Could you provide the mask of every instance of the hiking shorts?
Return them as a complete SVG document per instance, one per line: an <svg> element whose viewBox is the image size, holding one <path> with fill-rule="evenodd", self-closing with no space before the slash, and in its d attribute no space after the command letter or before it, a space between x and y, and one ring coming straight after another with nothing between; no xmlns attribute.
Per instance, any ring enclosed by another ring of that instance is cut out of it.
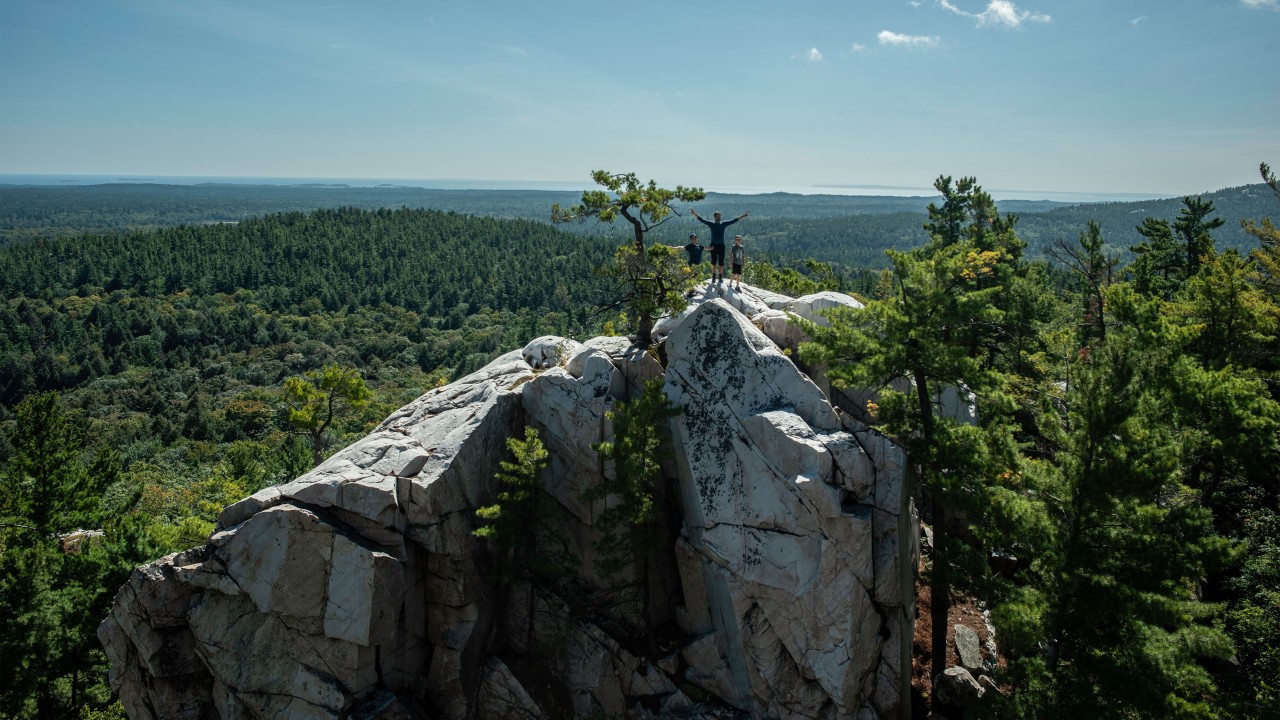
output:
<svg viewBox="0 0 1280 720"><path fill-rule="evenodd" d="M725 250L725 245L710 245L711 255L711 264L714 266L724 266Z"/></svg>
<svg viewBox="0 0 1280 720"><path fill-rule="evenodd" d="M731 273L737 275L742 274L743 265L736 263L732 265Z"/></svg>

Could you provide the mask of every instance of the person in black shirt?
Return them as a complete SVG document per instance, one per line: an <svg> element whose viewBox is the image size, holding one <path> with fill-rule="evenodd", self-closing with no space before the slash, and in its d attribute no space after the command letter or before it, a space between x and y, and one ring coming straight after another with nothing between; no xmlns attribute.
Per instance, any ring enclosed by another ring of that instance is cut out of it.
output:
<svg viewBox="0 0 1280 720"><path fill-rule="evenodd" d="M688 264L692 267L701 263L704 250L704 246L700 246L697 234L691 234L689 237L689 243L680 248L688 254Z"/></svg>
<svg viewBox="0 0 1280 720"><path fill-rule="evenodd" d="M712 233L710 244L713 275L712 282L723 282L724 276L725 228L748 216L750 212L745 212L733 220L721 221L721 212L714 212L713 221L709 221L699 216L695 209L691 209L691 214L699 221L710 228Z"/></svg>

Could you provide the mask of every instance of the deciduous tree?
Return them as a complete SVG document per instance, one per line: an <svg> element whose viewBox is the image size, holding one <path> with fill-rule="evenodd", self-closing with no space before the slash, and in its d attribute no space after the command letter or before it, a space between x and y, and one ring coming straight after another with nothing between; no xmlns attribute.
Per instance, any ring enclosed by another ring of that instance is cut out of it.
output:
<svg viewBox="0 0 1280 720"><path fill-rule="evenodd" d="M355 410L361 409L369 402L370 392L358 370L330 364L319 370L308 371L301 377L290 377L285 383L284 398L288 408L288 419L292 426L310 439L314 465L319 465L324 458L324 453L331 441L326 434L342 405Z"/></svg>

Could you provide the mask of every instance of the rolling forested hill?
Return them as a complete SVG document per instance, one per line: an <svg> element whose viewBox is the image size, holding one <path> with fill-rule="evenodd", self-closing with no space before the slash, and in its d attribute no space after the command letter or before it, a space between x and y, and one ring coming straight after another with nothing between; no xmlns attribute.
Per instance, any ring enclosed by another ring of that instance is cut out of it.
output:
<svg viewBox="0 0 1280 720"><path fill-rule="evenodd" d="M547 222L551 204L574 205L581 195L577 192L498 190L443 190L393 186L375 187L293 186L213 184L192 186L124 183L78 187L0 186L0 241L93 232L237 222L271 213L308 211L318 208L425 208L498 218L512 218ZM885 249L915 247L927 239L923 229L927 206L938 198L787 194L731 195L712 193L696 207L706 215L717 208L732 216L749 209L751 216L739 226L751 251L785 262L811 258L853 267L883 267ZM1099 223L1107 246L1127 257L1128 249L1142 240L1135 229L1146 216L1173 220L1182 204L1181 197L1147 201L1073 204L1050 201L1009 200L998 202L1001 212L1019 214L1018 230L1034 258L1058 239L1074 242L1093 220ZM1268 190L1261 184L1224 189L1204 195L1228 223L1214 233L1220 247L1248 250L1256 243L1239 228L1239 220L1264 216L1268 211ZM702 228L686 215L666 222L652 237L671 244L682 244L687 235ZM573 233L621 237L622 229L587 224L566 226Z"/></svg>
<svg viewBox="0 0 1280 720"><path fill-rule="evenodd" d="M436 209L467 214L546 221L552 204L570 205L580 199L580 192L528 190L451 190L396 186L362 187L301 185L297 186L222 184L176 185L141 183L117 183L80 186L0 185L0 240L81 232L237 221L270 213L344 207L369 209L406 207ZM755 219L783 218L806 219L903 212L922 214L933 198L788 194L730 195L710 192L702 209L722 208L726 213L746 204ZM1067 205L1059 202L1014 200L1005 205L1007 211L1025 213L1040 212Z"/></svg>
<svg viewBox="0 0 1280 720"><path fill-rule="evenodd" d="M428 210L360 210L349 208L277 215L233 223L17 242L0 251L0 291L10 301L0 308L0 365L5 379L0 402L11 404L32 390L69 389L100 374L137 363L168 367L205 362L210 354L248 348L281 339L282 318L325 316L344 319L389 307L413 323L382 349L364 348L363 360L390 361L390 353L409 352L424 372L463 370L497 351L546 331L570 334L583 331L604 294L604 280L593 272L613 251L608 242L569 234L536 222L471 217ZM458 331L476 316L500 312L505 320L487 326L484 339L458 337ZM198 306L212 306L217 312L186 312Z"/></svg>

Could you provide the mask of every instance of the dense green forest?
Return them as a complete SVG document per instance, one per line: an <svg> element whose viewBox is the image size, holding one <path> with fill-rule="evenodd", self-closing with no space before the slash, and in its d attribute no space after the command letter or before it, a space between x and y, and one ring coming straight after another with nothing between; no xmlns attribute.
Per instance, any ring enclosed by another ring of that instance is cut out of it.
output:
<svg viewBox="0 0 1280 720"><path fill-rule="evenodd" d="M968 711L971 716L1005 718L1273 718L1280 714L1280 399L1276 381L1280 363L1280 235L1269 221L1245 225L1256 242L1250 255L1217 246L1215 232L1227 223L1206 198L1186 198L1172 222L1146 217L1132 263L1123 263L1096 222L1057 250L1066 278L1029 259L1015 218L1002 214L972 178L939 178L942 202L929 209L926 243L891 255L879 292L862 309L833 312L830 327L806 326L815 341L801 347L801 356L827 366L834 384L873 388L898 375L911 380L910 392L885 391L865 409L870 421L902 443L923 489L923 514L933 529L927 552L932 673L945 668L953 593L978 598L991 609L1007 661L999 673L1007 686ZM980 421L969 424L938 411L930 393L948 385L972 392ZM1280 186L1264 165L1273 210L1280 210Z"/></svg>
<svg viewBox="0 0 1280 720"><path fill-rule="evenodd" d="M552 203L567 205L578 200L578 192L526 190L451 190L396 186L364 187L297 185L291 186L227 184L171 185L144 183L116 183L80 186L36 186L0 185L0 241L18 237L48 236L81 232L237 221L271 213L343 207L368 209L411 207L504 218L547 220ZM903 212L923 214L930 198L773 193L747 196L709 193L706 202L728 208L748 201L756 218L825 218ZM1008 211L1024 213L1040 212L1067 205L1061 202L1012 200L1005 206Z"/></svg>
<svg viewBox="0 0 1280 720"><path fill-rule="evenodd" d="M1280 697L1280 408L1277 404L1280 238L1269 224L1240 231L1239 220L1280 214L1278 196L1261 184L1199 199L1080 206L1003 217L976 186L944 192L941 207L895 207L861 214L808 198L711 197L702 206L751 212L749 281L793 292L839 287L867 296L871 314L837 321L829 345L835 374L916 368L925 382L962 383L980 394L983 424L967 431L929 422L890 396L877 411L886 430L921 442L908 443L941 518L968 525L935 556L951 586L989 601L1010 659L1004 675L1010 695L980 711L999 717L1275 717ZM628 239L620 229L589 224L569 233L546 223L551 203L576 194L530 193L503 220L492 207L467 215L441 210L342 206L266 215L275 200L219 199L246 215L218 218L198 189L182 201L166 190L141 203L111 190L77 208L3 189L0 198L7 242L0 251L0 609L16 631L0 637L0 714L11 717L73 717L82 706L97 712L112 701L93 630L133 565L203 541L222 505L310 469L316 453L359 437L398 406L541 334L585 336L622 329L613 281L599 270ZM330 392L340 402L332 424L320 431L305 403ZM678 216L651 237L679 242L691 227ZM1053 266L1037 258L1031 236L1044 247L1063 240ZM995 573L984 553L1017 558L1013 569ZM324 381L346 377L341 393Z"/></svg>
<svg viewBox="0 0 1280 720"><path fill-rule="evenodd" d="M192 186L123 183L77 187L0 186L0 241L104 231L234 222L271 213L345 207L368 209L409 207L442 210L482 216L547 221L552 204L568 205L580 199L575 192L519 190L446 190L391 186L365 188L215 184ZM717 208L732 215L750 209L751 218L740 226L752 251L789 261L812 257L856 267L883 267L885 262L884 250L912 248L928 240L922 228L931 197L894 197L775 193L752 195L709 194L697 207L705 216ZM1178 213L1182 197L1148 201L1074 204L1054 201L1007 200L996 203L1002 212L1020 215L1019 230L1035 258L1057 239L1075 239L1091 219L1101 225L1108 243L1123 254L1141 239L1135 229L1145 217L1171 219ZM1265 215L1269 196L1262 184L1220 190L1205 195L1224 217L1235 219ZM664 224L653 237L673 244L701 227L686 216ZM1222 248L1250 248L1250 237L1233 222L1216 233ZM589 224L571 230L592 235L610 234L613 229Z"/></svg>
<svg viewBox="0 0 1280 720"><path fill-rule="evenodd" d="M613 252L607 241L564 233L545 224L422 210L357 210L351 208L276 215L248 222L15 242L0 251L4 303L0 304L0 458L5 467L0 505L0 611L25 631L0 637L0 716L69 717L76 706L108 702L104 662L92 632L133 565L202 541L222 506L265 486L292 478L313 466L315 445L331 449L360 436L398 406L542 334L591 335L614 317L597 313L610 281L594 272ZM322 434L300 414L299 381L323 391L323 372L335 367L356 372L371 393L363 402L346 404ZM83 528L106 532L101 541L84 541L85 553L64 553L58 539Z"/></svg>

